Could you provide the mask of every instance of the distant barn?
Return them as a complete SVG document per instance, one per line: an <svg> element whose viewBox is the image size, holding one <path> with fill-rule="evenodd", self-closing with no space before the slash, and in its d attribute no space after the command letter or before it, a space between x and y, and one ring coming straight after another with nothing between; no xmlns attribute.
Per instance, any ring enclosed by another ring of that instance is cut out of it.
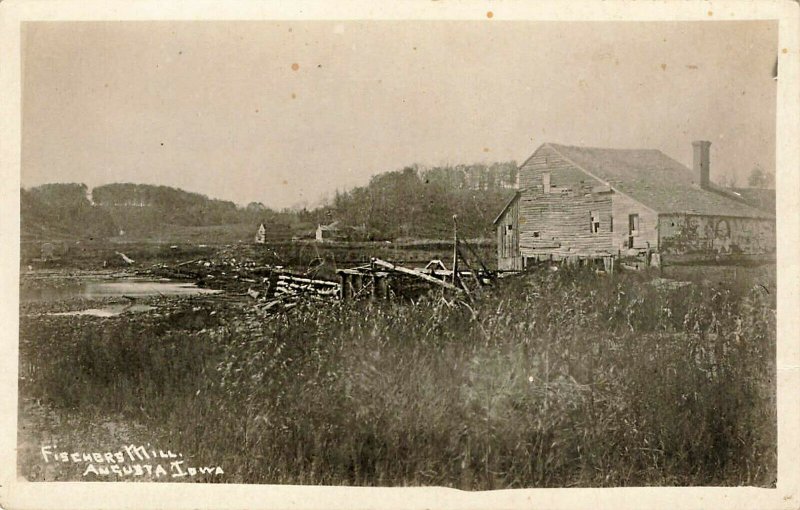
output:
<svg viewBox="0 0 800 510"><path fill-rule="evenodd" d="M318 225L315 234L315 238L317 242L334 241L345 239L345 234L340 230L339 221L335 221L326 225Z"/></svg>
<svg viewBox="0 0 800 510"><path fill-rule="evenodd" d="M257 230L254 240L256 244L264 244L268 242L275 242L291 240L292 234L290 226L286 224L271 222L261 222Z"/></svg>
<svg viewBox="0 0 800 510"><path fill-rule="evenodd" d="M709 177L709 141L694 142L694 171L656 150L626 150L569 146L547 143L541 145L519 170L518 191L496 218L499 269L521 270L535 260L587 259L659 254L650 260L660 261L665 256L673 259L714 258L736 255L763 257L775 256L775 209L753 207L754 202L733 191L711 184Z"/></svg>

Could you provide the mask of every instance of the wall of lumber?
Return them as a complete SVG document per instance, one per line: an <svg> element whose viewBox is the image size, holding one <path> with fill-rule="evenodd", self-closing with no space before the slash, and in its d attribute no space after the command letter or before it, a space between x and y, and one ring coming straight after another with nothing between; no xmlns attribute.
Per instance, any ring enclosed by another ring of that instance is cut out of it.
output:
<svg viewBox="0 0 800 510"><path fill-rule="evenodd" d="M520 270L523 268L519 245L519 200L517 196L508 207L503 215L498 222L496 227L497 237L498 270Z"/></svg>
<svg viewBox="0 0 800 510"><path fill-rule="evenodd" d="M631 248L641 250L649 248L653 251L658 251L659 229L658 214L629 197L615 192L612 199L613 237L613 251L624 252ZM639 229L633 235L633 245L629 246L630 236L630 214L638 214Z"/></svg>
<svg viewBox="0 0 800 510"><path fill-rule="evenodd" d="M611 228L612 194L608 189L597 191L603 184L564 159L549 147L543 145L520 169L520 185L524 190L519 200L519 247L522 257L536 257L548 253L584 255L612 253L612 235ZM545 192L544 173L549 173L550 179L549 192ZM600 221L596 232L592 227L592 214Z"/></svg>
<svg viewBox="0 0 800 510"><path fill-rule="evenodd" d="M591 187L602 184L581 170L565 160L556 152L548 146L542 146L530 157L520 169L519 174L520 189L542 187L542 173L547 171L551 173L550 183L553 188L573 187L577 183L584 182Z"/></svg>

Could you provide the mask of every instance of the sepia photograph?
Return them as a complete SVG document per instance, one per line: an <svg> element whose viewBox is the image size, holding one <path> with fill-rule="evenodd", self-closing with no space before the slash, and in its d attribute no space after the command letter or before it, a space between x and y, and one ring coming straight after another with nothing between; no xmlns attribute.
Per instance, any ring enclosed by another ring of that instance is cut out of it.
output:
<svg viewBox="0 0 800 510"><path fill-rule="evenodd" d="M779 168L779 92L786 50L777 18L737 19L696 1L704 18L628 20L523 19L503 16L504 3L471 3L472 18L246 19L25 19L19 23L19 145L18 253L12 254L18 300L15 457L16 483L46 487L48 482L103 482L92 491L128 482L388 488L447 488L473 493L513 489L710 487L776 489L778 482L778 316L788 312L780 297L782 216L776 192L788 168Z"/></svg>

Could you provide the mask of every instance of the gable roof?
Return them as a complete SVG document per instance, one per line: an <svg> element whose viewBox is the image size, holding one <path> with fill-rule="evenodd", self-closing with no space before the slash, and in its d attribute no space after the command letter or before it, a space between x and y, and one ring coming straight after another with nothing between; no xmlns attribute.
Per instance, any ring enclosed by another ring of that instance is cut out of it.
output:
<svg viewBox="0 0 800 510"><path fill-rule="evenodd" d="M515 193L508 201L499 214L498 214L493 222L493 225L496 225L515 201L521 196L521 193L526 189L518 189Z"/></svg>
<svg viewBox="0 0 800 510"><path fill-rule="evenodd" d="M693 171L658 150L650 149L616 149L570 146L551 143L542 145L551 148L567 160L585 172L606 183L616 191L628 196L659 213L679 213L703 215L760 218L774 218L774 214L749 206L732 193L716 186L706 189L700 188L699 179Z"/></svg>
<svg viewBox="0 0 800 510"><path fill-rule="evenodd" d="M332 231L339 230L339 220L336 220L331 223L326 225L318 225L318 228L323 231Z"/></svg>

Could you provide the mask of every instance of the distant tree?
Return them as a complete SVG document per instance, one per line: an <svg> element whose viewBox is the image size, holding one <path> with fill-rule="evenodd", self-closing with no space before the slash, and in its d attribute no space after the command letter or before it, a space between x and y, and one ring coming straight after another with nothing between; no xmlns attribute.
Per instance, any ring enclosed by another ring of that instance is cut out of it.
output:
<svg viewBox="0 0 800 510"><path fill-rule="evenodd" d="M759 166L757 166L752 169L748 179L748 185L752 188L768 188L774 186L774 174L765 171Z"/></svg>
<svg viewBox="0 0 800 510"><path fill-rule="evenodd" d="M259 212L264 211L267 209L265 205L263 203L259 202L250 202L246 207L247 212L248 211L255 212Z"/></svg>

